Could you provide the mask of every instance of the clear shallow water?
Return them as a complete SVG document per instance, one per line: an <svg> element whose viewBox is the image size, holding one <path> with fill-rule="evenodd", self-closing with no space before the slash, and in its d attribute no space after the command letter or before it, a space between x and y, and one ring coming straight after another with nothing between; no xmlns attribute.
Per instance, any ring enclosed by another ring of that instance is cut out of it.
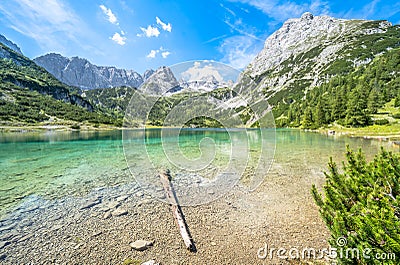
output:
<svg viewBox="0 0 400 265"><path fill-rule="evenodd" d="M134 178L130 173L124 156L121 131L108 131L104 132L57 132L35 133L0 133L0 216L10 211L32 195L39 196L49 200L69 196L84 196L95 188L113 186L135 182ZM297 130L276 130L276 150L274 160L274 165L280 165L282 169L292 168L291 172L302 174L306 171L311 169L315 172L320 172L325 169L331 155L337 163L344 159L345 145L349 144L353 149L362 148L369 158L379 151L380 145L399 153L399 148L391 147L388 143L356 138L326 136L321 134L304 132ZM188 130L179 141L183 153L189 160L201 156L198 146L200 140L206 136L212 138L216 144L216 166L226 163L227 150L232 143L224 130ZM146 132L146 141L151 147L149 152L153 159L156 159L161 150L160 131L155 129ZM140 168L143 154L142 150L138 150L136 166ZM257 152L257 148L250 144L250 153ZM131 139L135 139L134 132ZM238 137L244 137L241 133Z"/></svg>

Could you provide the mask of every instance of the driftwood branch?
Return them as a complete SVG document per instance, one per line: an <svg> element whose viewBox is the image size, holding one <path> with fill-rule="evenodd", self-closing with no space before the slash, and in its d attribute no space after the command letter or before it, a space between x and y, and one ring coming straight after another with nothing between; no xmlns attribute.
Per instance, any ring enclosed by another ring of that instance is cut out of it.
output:
<svg viewBox="0 0 400 265"><path fill-rule="evenodd" d="M196 251L194 243L189 232L189 230L183 215L181 207L180 207L175 193L171 182L171 178L169 170L167 170L159 175L162 184L168 201L171 207L172 212L175 219L181 235L186 246L188 250L192 251L192 252Z"/></svg>

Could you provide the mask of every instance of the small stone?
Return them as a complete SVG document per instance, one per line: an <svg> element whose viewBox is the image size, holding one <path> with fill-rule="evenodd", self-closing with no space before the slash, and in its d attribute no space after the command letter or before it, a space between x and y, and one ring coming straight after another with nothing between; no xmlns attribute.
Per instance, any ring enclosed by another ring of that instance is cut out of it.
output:
<svg viewBox="0 0 400 265"><path fill-rule="evenodd" d="M83 244L80 243L78 244L74 247L74 250L76 250L80 248Z"/></svg>
<svg viewBox="0 0 400 265"><path fill-rule="evenodd" d="M107 204L106 206L111 209L113 209L118 207L122 204L118 201L112 201L108 203Z"/></svg>
<svg viewBox="0 0 400 265"><path fill-rule="evenodd" d="M18 236L19 235L15 232L11 232L4 234L0 236L0 241L4 241L13 239L13 238Z"/></svg>
<svg viewBox="0 0 400 265"><path fill-rule="evenodd" d="M84 204L80 209L81 210L90 208L100 203L100 200L96 200L92 201L89 201Z"/></svg>
<svg viewBox="0 0 400 265"><path fill-rule="evenodd" d="M125 209L121 208L119 208L115 209L112 213L111 212L112 216L120 216L125 215L129 212Z"/></svg>
<svg viewBox="0 0 400 265"><path fill-rule="evenodd" d="M111 217L112 216L111 212L107 212L103 215L103 219L107 219Z"/></svg>
<svg viewBox="0 0 400 265"><path fill-rule="evenodd" d="M154 242L143 240L137 240L134 242L130 243L130 246L134 249L139 251L143 251L147 249L154 244L152 243Z"/></svg>
<svg viewBox="0 0 400 265"><path fill-rule="evenodd" d="M1 249L10 244L10 242L8 241L1 241L0 244L0 249Z"/></svg>
<svg viewBox="0 0 400 265"><path fill-rule="evenodd" d="M51 231L55 231L60 229L63 228L63 225L55 225L49 230Z"/></svg>
<svg viewBox="0 0 400 265"><path fill-rule="evenodd" d="M94 233L93 232L92 237L96 237L102 234L102 231L99 231Z"/></svg>
<svg viewBox="0 0 400 265"><path fill-rule="evenodd" d="M153 260L148 260L150 261L147 261L143 263L140 264L142 265L158 265L160 264L155 262L157 261Z"/></svg>
<svg viewBox="0 0 400 265"><path fill-rule="evenodd" d="M216 246L217 245L216 242L211 242L212 247L213 246Z"/></svg>
<svg viewBox="0 0 400 265"><path fill-rule="evenodd" d="M115 200L118 202L121 202L126 200L127 198L128 200L128 196L126 195L124 195L119 197Z"/></svg>
<svg viewBox="0 0 400 265"><path fill-rule="evenodd" d="M13 229L16 225L16 223L13 223L13 224L6 226L0 227L0 233L2 231L9 230Z"/></svg>
<svg viewBox="0 0 400 265"><path fill-rule="evenodd" d="M33 211L39 209L39 206L34 206L21 210L21 213L25 213Z"/></svg>
<svg viewBox="0 0 400 265"><path fill-rule="evenodd" d="M18 242L22 242L27 240L34 236L33 234L30 234L26 235L22 237L19 239L18 238Z"/></svg>
<svg viewBox="0 0 400 265"><path fill-rule="evenodd" d="M107 207L104 207L97 209L101 212L106 212L110 210L111 209Z"/></svg>

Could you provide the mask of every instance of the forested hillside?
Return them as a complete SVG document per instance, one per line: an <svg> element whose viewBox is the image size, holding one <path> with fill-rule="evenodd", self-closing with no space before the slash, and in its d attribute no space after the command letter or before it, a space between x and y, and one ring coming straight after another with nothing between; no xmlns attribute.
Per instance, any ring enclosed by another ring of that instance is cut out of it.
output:
<svg viewBox="0 0 400 265"><path fill-rule="evenodd" d="M338 75L334 77L327 83L308 91L304 98L291 103L289 107L277 121L278 126L287 126L296 127L301 126L305 128L318 128L329 124L336 123L346 126L356 127L360 127L373 124L384 124L390 122L386 119L375 119L374 114L388 102L395 100L394 106L398 108L400 104L400 49L396 48L376 57L370 64L361 66L352 72L346 75ZM391 115L393 119L400 119L400 109L399 114L395 113Z"/></svg>

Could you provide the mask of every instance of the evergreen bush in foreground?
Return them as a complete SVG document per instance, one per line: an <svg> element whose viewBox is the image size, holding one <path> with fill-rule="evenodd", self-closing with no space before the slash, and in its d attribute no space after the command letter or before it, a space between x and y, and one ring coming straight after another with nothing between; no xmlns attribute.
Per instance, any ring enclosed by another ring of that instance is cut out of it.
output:
<svg viewBox="0 0 400 265"><path fill-rule="evenodd" d="M356 153L347 147L346 156L347 163L343 163L343 170L339 171L338 167L331 159L328 165L330 170L326 174L326 183L324 187L324 196L319 193L314 184L312 188L312 194L319 209L322 217L331 233L330 243L333 248L337 248L337 259L340 264L400 264L400 187L399 183L400 175L400 156L382 149L371 162L367 162L361 150ZM359 249L359 255L350 255L352 251Z"/></svg>

